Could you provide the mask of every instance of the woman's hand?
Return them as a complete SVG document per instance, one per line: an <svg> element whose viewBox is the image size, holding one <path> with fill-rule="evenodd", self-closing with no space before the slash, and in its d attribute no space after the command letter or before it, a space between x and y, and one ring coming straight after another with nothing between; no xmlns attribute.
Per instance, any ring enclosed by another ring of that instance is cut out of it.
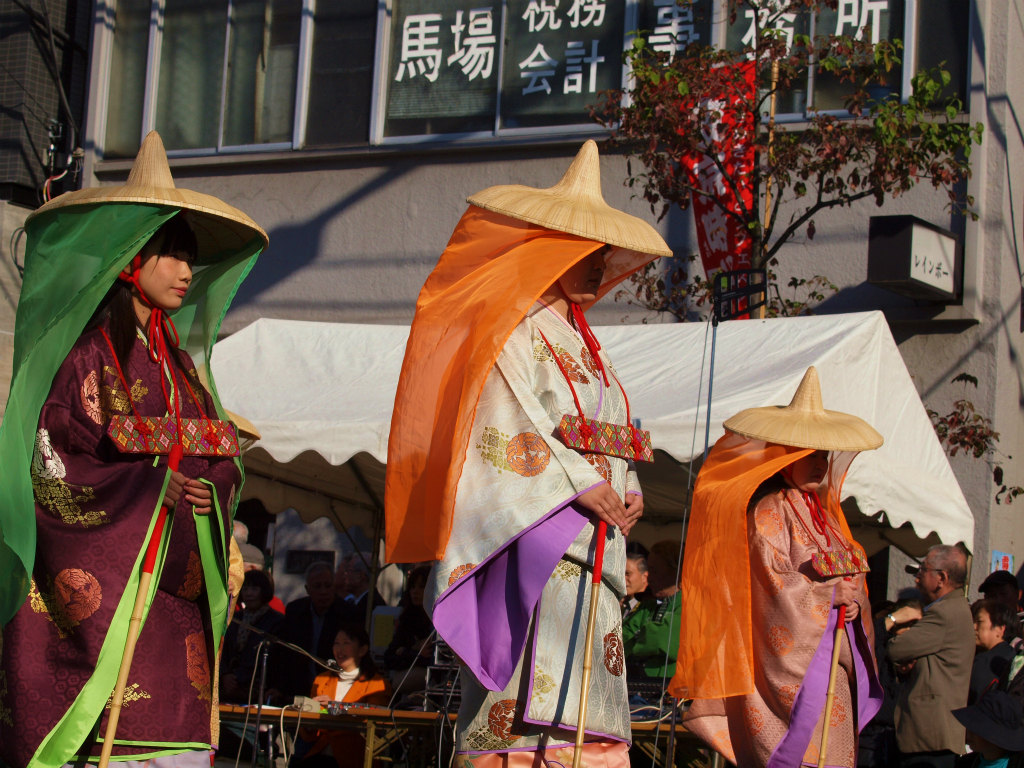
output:
<svg viewBox="0 0 1024 768"><path fill-rule="evenodd" d="M181 473L177 471L172 471L168 481L163 500L163 505L173 510L176 506L181 496L182 491L188 479Z"/></svg>
<svg viewBox="0 0 1024 768"><path fill-rule="evenodd" d="M603 482L577 497L579 504L609 525L616 526L621 529L629 524L626 506L608 482Z"/></svg>
<svg viewBox="0 0 1024 768"><path fill-rule="evenodd" d="M859 615L860 606L857 600L859 592L857 581L847 577L839 581L835 588L834 595L833 605L837 606L846 605L846 620L855 620Z"/></svg>
<svg viewBox="0 0 1024 768"><path fill-rule="evenodd" d="M201 515L208 515L212 510L212 492L211 487L197 480L189 478L185 483L184 488L186 500L193 505L195 513Z"/></svg>
<svg viewBox="0 0 1024 768"><path fill-rule="evenodd" d="M626 508L627 524L621 528L622 535L627 535L629 532L642 516L644 507L643 498L641 494L633 492L627 492L625 500Z"/></svg>

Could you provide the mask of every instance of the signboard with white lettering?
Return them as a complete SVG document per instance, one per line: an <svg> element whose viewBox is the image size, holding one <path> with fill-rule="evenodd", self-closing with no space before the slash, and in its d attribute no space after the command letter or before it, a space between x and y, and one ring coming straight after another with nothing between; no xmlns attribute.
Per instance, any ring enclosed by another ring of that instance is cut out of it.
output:
<svg viewBox="0 0 1024 768"><path fill-rule="evenodd" d="M623 52L630 34L642 28L656 50L675 53L695 42L707 42L710 36L711 1L698 0L691 5L679 5L673 0L643 0L639 3L607 0L392 0L387 39L388 73L384 81L384 108L383 137L441 134L475 134L556 126L596 126L587 109L601 101L601 92L623 87Z"/></svg>
<svg viewBox="0 0 1024 768"><path fill-rule="evenodd" d="M963 258L958 238L950 232L913 215L871 216L869 228L868 267L868 282L917 299L950 302L959 298L962 288Z"/></svg>

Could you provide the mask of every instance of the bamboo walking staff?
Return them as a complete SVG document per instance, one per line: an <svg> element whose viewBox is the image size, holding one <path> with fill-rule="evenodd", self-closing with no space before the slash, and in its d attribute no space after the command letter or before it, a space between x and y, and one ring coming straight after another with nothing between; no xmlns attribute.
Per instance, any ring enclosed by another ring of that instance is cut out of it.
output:
<svg viewBox="0 0 1024 768"><path fill-rule="evenodd" d="M572 768L580 768L585 731L588 692L593 655L592 651L600 589L607 524L601 519L597 524L594 561L591 587L590 604L585 642L577 731Z"/></svg>
<svg viewBox="0 0 1024 768"><path fill-rule="evenodd" d="M822 727L822 735L817 768L824 768L826 757L831 714L833 706L835 688L842 637L845 629L845 623L846 605L840 605L834 637L834 643Z"/></svg>
<svg viewBox="0 0 1024 768"><path fill-rule="evenodd" d="M161 499L158 516L148 543L139 581L138 590L129 624L125 647L115 686L111 695L110 706L98 768L107 768L111 755L128 677L141 629L146 600L155 568L157 555L166 521L168 510ZM183 452L181 445L177 444L172 447L168 463L169 472L177 471Z"/></svg>

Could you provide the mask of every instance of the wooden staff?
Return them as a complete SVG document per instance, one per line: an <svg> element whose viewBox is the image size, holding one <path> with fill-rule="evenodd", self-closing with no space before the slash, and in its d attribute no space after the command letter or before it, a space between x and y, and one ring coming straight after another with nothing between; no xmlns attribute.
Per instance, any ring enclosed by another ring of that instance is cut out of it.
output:
<svg viewBox="0 0 1024 768"><path fill-rule="evenodd" d="M168 511L161 498L158 516L148 543L139 582L138 589L128 629L125 648L115 686L111 696L110 707L99 764L99 768L107 768L114 743L114 739L130 670L143 620L146 600L155 568L157 556ZM181 444L172 446L167 467L172 472L177 471L183 452Z"/></svg>
<svg viewBox="0 0 1024 768"><path fill-rule="evenodd" d="M587 699L592 663L592 652L603 564L603 559L607 526L602 519L597 525L595 550L589 612L585 643L578 721L572 768L579 768L582 756L587 708Z"/></svg>
<svg viewBox="0 0 1024 768"><path fill-rule="evenodd" d="M825 764L830 724L830 718L833 706L836 679L837 675L841 645L841 640L844 632L845 624L846 605L840 605L838 613L837 623L834 636L834 643L824 713L822 729L822 735L817 768L824 768Z"/></svg>

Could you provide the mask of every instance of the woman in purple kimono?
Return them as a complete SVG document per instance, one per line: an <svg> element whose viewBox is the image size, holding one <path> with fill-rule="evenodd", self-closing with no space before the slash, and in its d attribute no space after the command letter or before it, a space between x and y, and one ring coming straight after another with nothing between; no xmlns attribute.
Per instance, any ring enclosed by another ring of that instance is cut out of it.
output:
<svg viewBox="0 0 1024 768"><path fill-rule="evenodd" d="M169 511L143 623L124 691L112 760L129 762L163 757L164 764L206 766L216 734L214 669L227 611L227 552L234 498L242 478L230 451L199 450L221 438L226 428L189 355L178 347L177 331L169 316L183 305L193 280L193 265L212 255L201 248L194 230L205 233L215 214L194 214L185 200L176 211L158 208L164 220L130 258L55 374L39 413L29 473L35 505L36 546L27 597L3 631L0 653L0 758L12 766L55 766L98 754L138 585L141 561L161 504ZM136 173L147 150L167 167L159 137L150 134L125 188L142 185ZM185 445L177 471L169 471L166 443ZM67 219L71 227L81 226L80 207ZM117 203L100 204L104 214ZM126 217L142 206L128 205ZM266 238L253 222L251 232Z"/></svg>

